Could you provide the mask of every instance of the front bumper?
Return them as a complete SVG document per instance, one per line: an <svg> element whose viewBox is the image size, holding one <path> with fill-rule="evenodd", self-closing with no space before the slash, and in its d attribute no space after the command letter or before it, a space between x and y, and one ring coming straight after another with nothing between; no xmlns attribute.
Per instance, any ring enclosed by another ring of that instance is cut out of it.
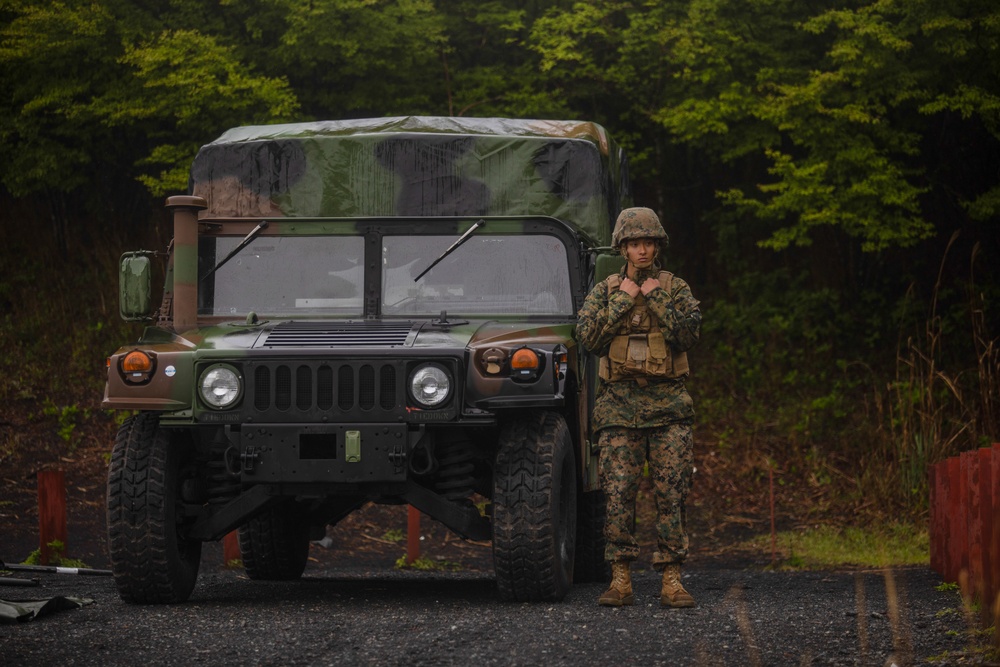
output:
<svg viewBox="0 0 1000 667"><path fill-rule="evenodd" d="M336 483L353 484L399 482L406 481L410 453L423 434L423 429L412 430L405 424L383 424L356 423L352 424L262 424L244 425L239 434L239 456L241 481L245 484L268 483Z"/></svg>

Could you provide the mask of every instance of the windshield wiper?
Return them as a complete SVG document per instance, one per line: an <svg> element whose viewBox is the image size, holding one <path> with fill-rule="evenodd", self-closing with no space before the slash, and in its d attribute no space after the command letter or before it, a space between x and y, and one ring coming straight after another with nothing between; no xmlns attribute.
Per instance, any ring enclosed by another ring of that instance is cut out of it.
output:
<svg viewBox="0 0 1000 667"><path fill-rule="evenodd" d="M448 248L424 270L419 275L414 278L414 283L422 277L441 261L445 258L465 242L472 234L476 229L485 224L485 219L481 219L475 223L455 242Z"/></svg>
<svg viewBox="0 0 1000 667"><path fill-rule="evenodd" d="M237 246L212 269L206 275L201 278L201 282L205 280L213 274L254 240L263 230L267 228L269 223L266 221L261 221Z"/></svg>

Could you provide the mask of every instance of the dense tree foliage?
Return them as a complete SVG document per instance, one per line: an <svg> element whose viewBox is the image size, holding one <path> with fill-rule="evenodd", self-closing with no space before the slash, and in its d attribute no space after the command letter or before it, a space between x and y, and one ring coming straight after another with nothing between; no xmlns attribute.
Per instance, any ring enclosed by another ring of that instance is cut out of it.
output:
<svg viewBox="0 0 1000 667"><path fill-rule="evenodd" d="M870 368L868 384L890 431L920 410L970 443L989 436L987 426L965 430L943 421L988 423L982 416L1000 405L998 382L963 369L995 367L1000 284L1000 5L985 0L402 0L0 0L0 184L5 199L49 222L55 246L66 252L69 235L135 236L136 221L150 218L163 194L185 190L187 165L199 147L233 125L405 114L584 118L602 123L629 149L638 201L661 211L677 250L671 258L706 298L705 376L720 397L703 400L708 416L728 418L735 429L783 429L792 448L848 429L861 381L847 369ZM947 355L957 363L948 384L896 392L903 371ZM914 466L906 447L933 436L900 432L896 464ZM925 346L896 343L917 331ZM950 394L958 407L940 409L940 396ZM931 408L917 395L926 389L935 397ZM976 391L983 396L976 409L966 409Z"/></svg>
<svg viewBox="0 0 1000 667"><path fill-rule="evenodd" d="M563 72L556 85L565 93L592 91L594 80L613 98L628 100L620 115L635 123L640 141L664 129L671 142L697 147L719 165L735 166L718 185L722 199L753 218L770 223L765 245L777 249L812 243L818 227L834 227L859 240L866 251L911 245L933 234L935 222L927 216L929 199L949 198L953 211L982 221L996 217L998 140L997 51L1000 34L1000 10L988 1L948 3L919 0L802 3L791 0L692 0L685 2L580 3L569 9L550 12L533 26L544 72Z"/></svg>
<svg viewBox="0 0 1000 667"><path fill-rule="evenodd" d="M91 187L96 163L114 181L139 176L157 194L184 186L183 172L195 148L230 125L297 119L416 113L533 116L573 115L601 120L630 145L639 176L668 208L672 174L692 149L718 197L746 220L761 220L765 245L776 249L811 244L818 228L833 227L858 240L866 251L909 246L935 233L928 202L975 220L995 219L1000 192L995 171L1000 100L996 90L1000 12L990 1L870 0L802 3L791 0L716 0L553 2L442 0L256 0L252 2L22 0L4 3L0 48L4 97L0 141L8 158L2 166L2 183L14 197Z"/></svg>

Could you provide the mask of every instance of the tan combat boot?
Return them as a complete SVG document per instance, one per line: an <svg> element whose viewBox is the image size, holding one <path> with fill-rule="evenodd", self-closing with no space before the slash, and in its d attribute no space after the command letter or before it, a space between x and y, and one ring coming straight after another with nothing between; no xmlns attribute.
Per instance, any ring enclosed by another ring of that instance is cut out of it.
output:
<svg viewBox="0 0 1000 667"><path fill-rule="evenodd" d="M661 605L676 608L684 608L696 606L693 598L684 588L680 580L680 570L681 566L678 564L667 564L663 572L661 595Z"/></svg>
<svg viewBox="0 0 1000 667"><path fill-rule="evenodd" d="M611 563L612 571L612 580L609 589L602 594L599 599L599 605L604 606L625 606L634 604L634 597L631 584L630 573L630 566L629 562L620 561Z"/></svg>

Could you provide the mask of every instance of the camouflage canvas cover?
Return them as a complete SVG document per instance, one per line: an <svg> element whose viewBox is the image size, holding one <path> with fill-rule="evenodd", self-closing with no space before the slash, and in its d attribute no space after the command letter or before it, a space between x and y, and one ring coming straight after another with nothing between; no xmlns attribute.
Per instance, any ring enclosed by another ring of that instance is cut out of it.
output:
<svg viewBox="0 0 1000 667"><path fill-rule="evenodd" d="M234 128L200 150L193 165L189 192L208 201L207 217L265 217L482 216L550 215L571 225L594 246L610 245L611 222L631 198L625 155L603 127L593 122L408 116L392 118L317 122Z"/></svg>

